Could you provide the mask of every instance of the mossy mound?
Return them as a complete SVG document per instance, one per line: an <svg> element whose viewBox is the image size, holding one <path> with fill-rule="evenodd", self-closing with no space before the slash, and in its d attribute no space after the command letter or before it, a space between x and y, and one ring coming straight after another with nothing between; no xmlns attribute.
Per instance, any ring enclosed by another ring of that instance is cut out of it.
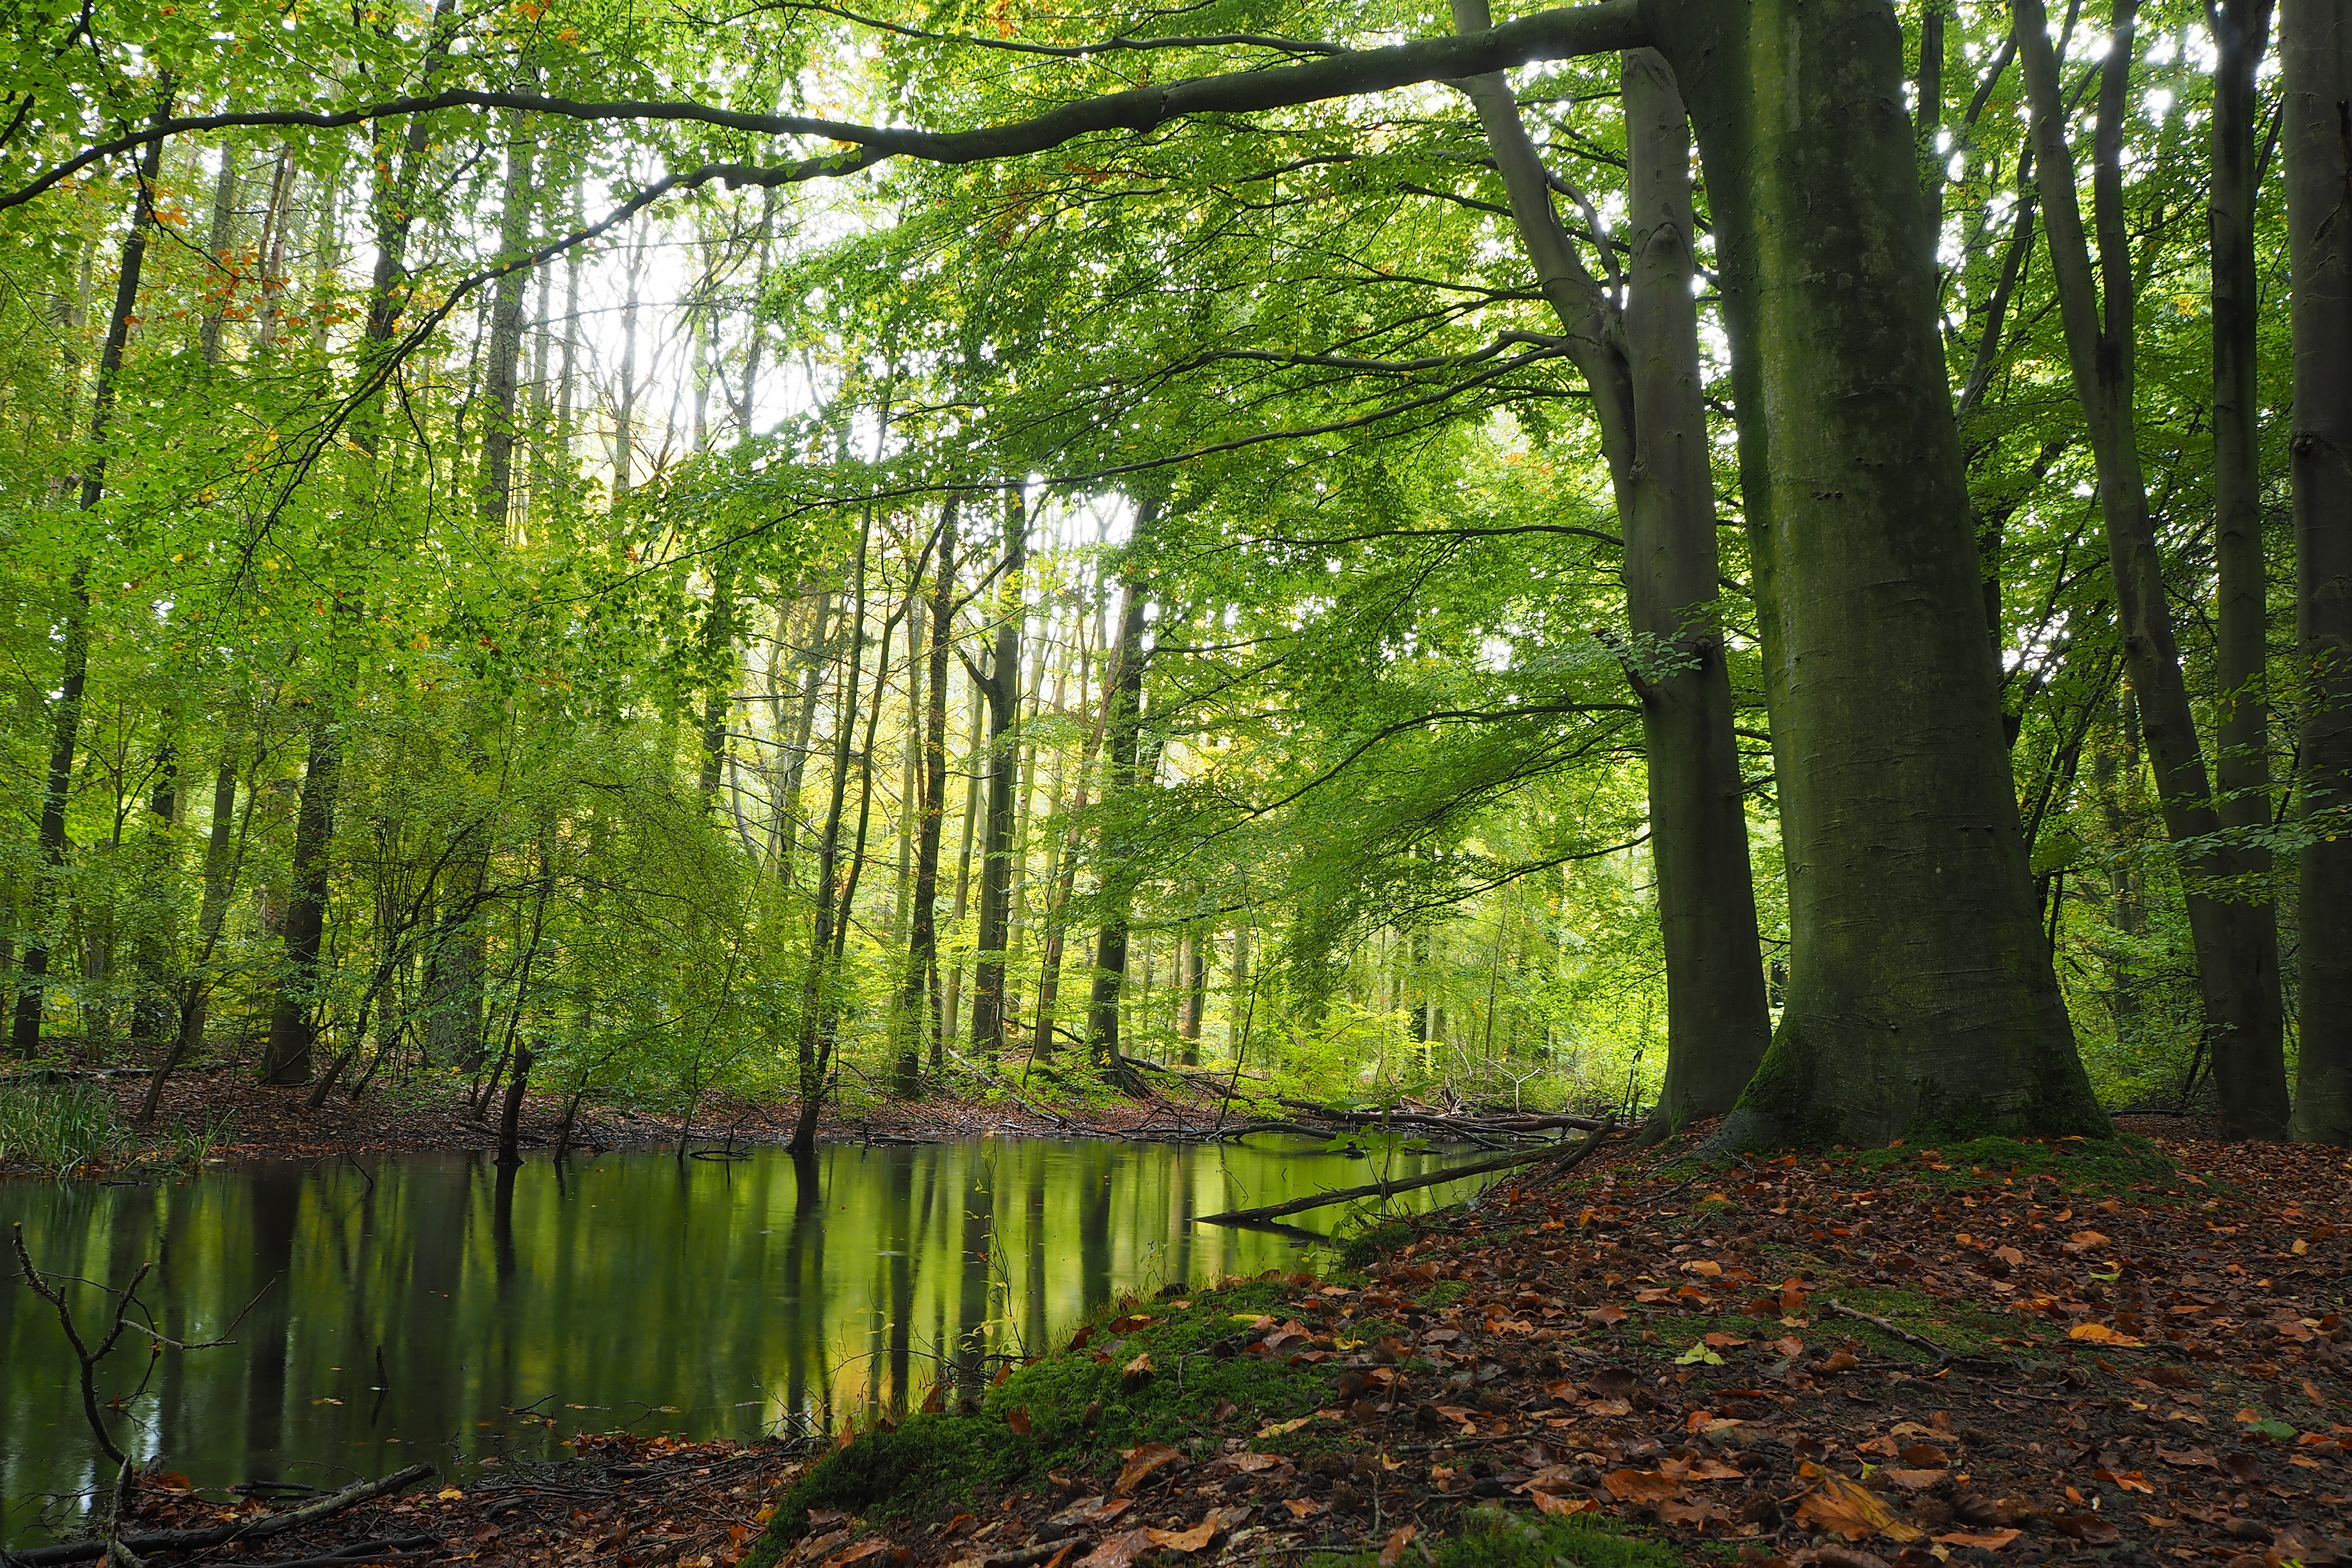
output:
<svg viewBox="0 0 2352 1568"><path fill-rule="evenodd" d="M1684 1557L1666 1544L1619 1532L1613 1526L1587 1515L1565 1521L1509 1512L1493 1508L1477 1508L1462 1514L1456 1531L1423 1543L1434 1568L1683 1568ZM1320 1553L1308 1560L1311 1568L1376 1568L1377 1554L1367 1552L1353 1553Z"/></svg>

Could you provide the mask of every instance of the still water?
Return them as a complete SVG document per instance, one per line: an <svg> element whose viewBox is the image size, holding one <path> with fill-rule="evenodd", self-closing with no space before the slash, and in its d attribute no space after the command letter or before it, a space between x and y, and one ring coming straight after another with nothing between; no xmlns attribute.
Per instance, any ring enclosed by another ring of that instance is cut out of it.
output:
<svg viewBox="0 0 2352 1568"><path fill-rule="evenodd" d="M500 1173L479 1159L452 1154L244 1164L161 1185L0 1182L0 1225L17 1220L42 1271L121 1285L145 1261L157 1265L142 1289L159 1334L185 1344L226 1336L233 1344L151 1354L135 1331L100 1372L100 1398L130 1394L110 1426L123 1449L210 1487L259 1479L328 1488L427 1458L447 1470L561 1453L563 1437L583 1429L746 1437L920 1403L935 1382L984 1379L1006 1356L1037 1352L1113 1294L1301 1264L1292 1239L1192 1223L1192 1216L1369 1181L1381 1172L1313 1146L1202 1148L1097 1141L987 1139L922 1146L824 1146L806 1184L781 1150L721 1163L635 1151ZM47 1539L37 1515L65 1523L109 1471L83 1420L73 1358L53 1311L12 1276L0 1290L0 1544ZM70 1289L85 1333L107 1319L106 1300L89 1283ZM1383 1163L1399 1177L1447 1157L1401 1152ZM1450 1184L1394 1200L1419 1209L1460 1195Z"/></svg>

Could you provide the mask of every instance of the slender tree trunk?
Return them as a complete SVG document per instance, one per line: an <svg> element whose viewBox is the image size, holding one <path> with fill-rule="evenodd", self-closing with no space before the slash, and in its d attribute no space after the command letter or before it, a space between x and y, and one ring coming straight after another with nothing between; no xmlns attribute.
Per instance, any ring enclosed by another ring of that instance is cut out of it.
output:
<svg viewBox="0 0 2352 1568"><path fill-rule="evenodd" d="M262 1080L278 1086L306 1082L311 1074L318 989L319 957L329 900L329 857L341 763L340 737L331 720L321 712L311 719L309 754L298 813L284 943L287 971L277 987L261 1067Z"/></svg>
<svg viewBox="0 0 2352 1568"><path fill-rule="evenodd" d="M714 584L704 626L705 658L710 683L706 692L700 738L702 760L698 786L706 810L715 809L728 751L728 726L732 709L733 690L740 671L736 651L732 564L723 554L713 563Z"/></svg>
<svg viewBox="0 0 2352 1568"><path fill-rule="evenodd" d="M206 294L208 305L201 319L199 339L200 355L206 365L215 365L220 362L226 307L233 294L239 269L234 255L236 205L239 181L234 140L224 137L220 151L221 163L216 174L205 250L211 268Z"/></svg>
<svg viewBox="0 0 2352 1568"><path fill-rule="evenodd" d="M2294 1127L2298 1138L2352 1145L2352 15L2336 0L2282 0L2280 39L2284 79L2283 139L2293 272L2294 415L2291 453L2297 566L2298 662L2303 675L2298 790L2308 838L2300 854L2300 1041Z"/></svg>
<svg viewBox="0 0 2352 1568"><path fill-rule="evenodd" d="M854 569L847 660L837 691L833 762L827 808L818 844L812 938L805 973L796 1044L800 1104L789 1148L797 1159L813 1153L824 1098L834 1012L835 921L847 919L848 908L836 885L841 835L858 705L857 684L864 647L866 605L866 563L872 519L869 514L861 529Z"/></svg>
<svg viewBox="0 0 2352 1568"><path fill-rule="evenodd" d="M2102 73L2094 163L2098 261L2095 274L2075 192L2074 155L2067 142L2059 68L2041 0L2016 0L2014 22L2032 111L2043 216L2077 391L2094 448L2127 667L2139 701L2168 833L2182 856L2187 909L2200 975L2204 1048L2210 1055L2225 1132L2235 1138L2281 1138L2289 1131L2275 926L2269 904L2246 901L2241 886L2257 872L2244 853L2223 841L2181 664L2138 448L2135 403L2135 288L2132 253L2122 214L2122 140L2134 44L2137 0L2117 0L2113 39ZM2261 576L2258 525L2252 570Z"/></svg>
<svg viewBox="0 0 2352 1568"><path fill-rule="evenodd" d="M929 605L930 626L920 739L920 772L907 959L899 993L899 1006L905 1036L899 1051L895 1089L902 1098L913 1098L921 1090L921 1044L928 1038L936 1056L945 1025L940 1007L936 923L940 860L947 772L947 692L957 566L957 499L951 496L942 504L934 584Z"/></svg>
<svg viewBox="0 0 2352 1568"><path fill-rule="evenodd" d="M972 710L966 750L964 804L961 833L957 879L950 918L959 930L968 912L971 865L982 784L973 770L979 765L984 736L985 694L976 679L972 690ZM941 1029L931 1057L935 1073L943 1068L944 1039L958 1036L963 965L960 956L946 976Z"/></svg>
<svg viewBox="0 0 2352 1568"><path fill-rule="evenodd" d="M2036 914L1984 619L1981 577L1937 317L1937 287L1911 120L1903 110L1904 40L1885 0L1657 0L1646 13L1695 118L1715 226L1774 741L1793 935L1786 1008L1770 1048L1720 1136L1729 1145L1783 1139L1862 1142L1951 1129L2103 1133L2107 1126L2080 1064Z"/></svg>
<svg viewBox="0 0 2352 1568"><path fill-rule="evenodd" d="M1745 800L1719 608L1714 492L1694 297L1688 120L1666 60L1653 51L1631 51L1622 66L1632 169L1633 262L1622 320L1581 261L1551 205L1549 178L1501 75L1462 84L1478 110L1524 244L1591 388L1625 538L1625 579L1633 642L1626 665L1643 710L1659 914L1668 981L1668 1072L1649 1137L1663 1137L1687 1120L1730 1110L1768 1047L1769 1026L1747 846ZM1487 26L1486 0L1454 0L1456 28L1475 32Z"/></svg>
<svg viewBox="0 0 2352 1568"><path fill-rule="evenodd" d="M1133 807L1132 794L1138 786L1145 666L1145 595L1140 583L1130 579L1124 584L1121 626L1109 661L1106 697L1106 807L1115 817L1104 831L1098 864L1104 915L1097 931L1087 1031L1088 1046L1097 1064L1117 1081L1128 1081L1133 1074L1121 1057L1119 1005L1129 958L1130 903L1135 884L1129 852L1115 814ZM1138 518L1137 538L1147 531L1149 515Z"/></svg>
<svg viewBox="0 0 2352 1568"><path fill-rule="evenodd" d="M24 1058L39 1055L53 938L51 931L68 858L67 819L88 669L90 631L87 559L77 561L69 578L61 641L62 668L52 708L48 767L39 806L37 834L37 868L25 926L25 943L12 1026L12 1047ZM121 249L117 288L97 370L89 426L92 453L80 483L79 508L85 514L96 509L105 493L109 430L116 398L116 386L137 304L148 239L154 222L153 195L161 163L161 140L150 142L142 155L128 231ZM171 89L167 77L156 117L167 116Z"/></svg>
<svg viewBox="0 0 2352 1568"><path fill-rule="evenodd" d="M824 669L828 658L832 595L830 588L818 592L812 614L811 639L804 656L801 693L776 805L780 818L777 868L779 877L789 887L795 883L794 858L800 793L813 737Z"/></svg>
<svg viewBox="0 0 2352 1568"><path fill-rule="evenodd" d="M1005 985L1013 832L1019 756L1015 727L1022 693L1021 633L1025 606L1023 581L1026 560L1028 521L1024 500L1017 488L1009 494L1004 513L1008 563L999 598L996 635L989 669L978 679L988 704L988 797L981 867L971 1037L975 1049L988 1058L1000 1055L1005 1043Z"/></svg>
<svg viewBox="0 0 2352 1568"><path fill-rule="evenodd" d="M507 544L513 491L513 458L517 442L520 363L523 344L528 273L515 270L499 279L493 287L484 390L488 405L483 424L482 457L478 485L478 511L485 525L485 535L494 545ZM525 252L530 242L533 197L534 143L519 119L509 119L500 224L500 253L508 258Z"/></svg>
<svg viewBox="0 0 2352 1568"><path fill-rule="evenodd" d="M1197 1066L1200 1058L1199 1047L1205 1010L1207 988L1207 950L1213 941L1209 926L1197 921L1184 929L1179 958L1181 995L1178 1033L1183 1043L1180 1062L1185 1067Z"/></svg>

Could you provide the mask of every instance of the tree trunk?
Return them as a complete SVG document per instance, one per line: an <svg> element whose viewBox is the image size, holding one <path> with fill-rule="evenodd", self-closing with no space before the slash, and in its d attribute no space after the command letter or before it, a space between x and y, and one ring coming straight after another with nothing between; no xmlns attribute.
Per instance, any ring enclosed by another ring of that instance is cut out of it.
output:
<svg viewBox="0 0 2352 1568"><path fill-rule="evenodd" d="M25 929L25 944L12 1027L12 1047L24 1058L38 1056L53 938L49 930L68 859L67 816L88 670L89 638L87 560L78 560L70 576L61 641L62 668L52 709L48 770L39 805L37 847L38 860ZM78 508L86 514L96 508L105 493L109 426L115 402L115 388L138 299L148 238L154 221L153 195L160 167L161 140L149 142L139 163L131 216L121 255L118 285L97 371L89 433L93 451L82 478ZM167 76L156 116L167 115L171 88Z"/></svg>
<svg viewBox="0 0 2352 1568"><path fill-rule="evenodd" d="M316 713L311 721L309 753L299 808L291 868L292 885L285 927L284 946L287 972L277 987L261 1068L262 1081L277 1086L306 1082L311 1074L315 1031L314 1012L319 1001L318 963L329 899L329 856L341 762L340 739L330 718Z"/></svg>
<svg viewBox="0 0 2352 1568"><path fill-rule="evenodd" d="M1911 122L1903 111L1904 40L1885 0L1658 0L1650 16L1695 119L1716 226L1759 609L1764 635L1793 936L1786 1008L1770 1048L1719 1137L1728 1145L1782 1140L1861 1142L1969 1129L2101 1133L2108 1127L2083 1072L2038 922L1983 616L1981 579L1937 319L1936 279Z"/></svg>
<svg viewBox="0 0 2352 1568"><path fill-rule="evenodd" d="M507 544L513 489L513 458L517 439L520 370L523 339L528 273L513 270L493 285L484 390L488 406L482 435L482 455L478 487L478 511L485 525L485 539L496 547ZM526 251L530 242L533 191L533 142L517 116L507 126L509 134L503 188L499 241L501 257L510 258Z"/></svg>
<svg viewBox="0 0 2352 1568"><path fill-rule="evenodd" d="M857 684L864 647L866 604L866 571L872 521L869 513L861 528L854 569L847 661L837 690L833 762L826 814L819 837L812 935L805 971L796 1043L800 1106L788 1148L797 1157L812 1155L824 1098L834 1010L835 920L847 918L847 904L835 887L843 819L858 707Z"/></svg>
<svg viewBox="0 0 2352 1568"><path fill-rule="evenodd" d="M1132 808L1131 794L1138 785L1145 665L1145 595L1141 584L1130 578L1123 585L1123 607L1119 633L1108 660L1105 703L1106 809L1114 816L1104 830L1098 862L1103 917L1097 933L1087 1031L1089 1047L1096 1063L1116 1080L1127 1080L1132 1073L1122 1059L1119 1033L1119 1003L1128 964L1129 910L1135 882L1129 852L1115 814ZM1139 518L1136 534L1139 541L1149 518Z"/></svg>
<svg viewBox="0 0 2352 1568"><path fill-rule="evenodd" d="M2298 660L2303 675L2298 791L2308 837L2300 856L2300 1049L2294 1131L2302 1139L2352 1145L2352 240L2345 218L2352 199L2352 17L2337 0L2282 0L2280 39L2284 78L2283 140L2293 269L2294 417L2291 454L2297 566Z"/></svg>
<svg viewBox="0 0 2352 1568"><path fill-rule="evenodd" d="M1182 1066L1197 1066L1200 1058L1199 1049L1207 994L1207 951L1213 941L1209 925L1197 921L1186 928L1180 949L1179 966L1181 994L1178 1033L1183 1043L1180 1060Z"/></svg>
<svg viewBox="0 0 2352 1568"><path fill-rule="evenodd" d="M946 778L947 688L956 583L957 499L951 496L942 504L933 590L920 742L919 800L908 926L908 955L900 989L901 1026L907 1031L898 1055L896 1090L902 1098L912 1098L920 1091L921 1042L928 1037L937 1048L945 1023L940 1011L936 920Z"/></svg>
<svg viewBox="0 0 2352 1568"><path fill-rule="evenodd" d="M2187 910L2198 963L2203 1018L2202 1048L2209 1052L2227 1136L2281 1139L2289 1131L2275 927L2269 906L2242 897L2255 870L2245 853L2217 838L2221 827L2181 666L2137 442L2135 405L2135 288L2132 254L2122 211L2122 144L2137 7L2135 0L2117 0L2112 43L2102 71L2094 163L2098 261L2095 274L2075 192L2074 154L2066 140L2062 84L2042 0L2016 0L2014 24L2032 113L2043 218L2074 379L2095 456L2127 668L2139 702L2168 835L2181 855ZM2258 595L2261 571L2258 529L2252 542ZM2223 324L2216 315L2217 369Z"/></svg>
<svg viewBox="0 0 2352 1568"><path fill-rule="evenodd" d="M1642 648L1664 655L1638 689L1643 718L1657 900L1668 984L1667 1068L1647 1136L1663 1138L1692 1118L1722 1115L1735 1105L1769 1046L1770 1029L1748 843L1745 796L1719 603L1714 488L1692 282L1695 273L1687 116L1665 60L1652 50L1627 53L1622 74L1630 154L1631 258L1625 326L1633 407L1636 474L1632 508L1622 518L1629 620Z"/></svg>
<svg viewBox="0 0 2352 1568"><path fill-rule="evenodd" d="M1728 1111L1768 1047L1769 1026L1746 838L1744 795L1719 609L1714 492L1694 296L1688 121L1666 60L1646 49L1624 57L1633 258L1622 319L1583 265L1551 205L1549 178L1500 74L1464 84L1480 115L1526 248L1590 387L1625 538L1624 575L1633 643L1626 662L1643 715L1657 900L1668 980L1668 1070L1650 1138L1663 1137L1686 1120ZM1486 0L1454 0L1456 28L1473 32L1488 25Z"/></svg>
<svg viewBox="0 0 2352 1568"><path fill-rule="evenodd" d="M1019 755L1013 730L1022 692L1021 629L1025 612L1023 579L1026 558L1028 523L1023 497L1016 489L1007 498L1005 516L1007 567L999 598L996 635L989 669L978 679L988 704L988 797L981 865L971 1037L975 1049L987 1058L1001 1054L1006 1038L1004 1011L1012 842L1015 823Z"/></svg>
<svg viewBox="0 0 2352 1568"><path fill-rule="evenodd" d="M960 928L968 912L971 862L982 790L980 779L971 772L982 757L986 708L984 692L975 679L972 691L972 710L965 755L965 788L956 887L950 919ZM933 1047L932 1066L935 1072L943 1068L944 1039L958 1035L963 968L961 956L945 977L941 1029Z"/></svg>

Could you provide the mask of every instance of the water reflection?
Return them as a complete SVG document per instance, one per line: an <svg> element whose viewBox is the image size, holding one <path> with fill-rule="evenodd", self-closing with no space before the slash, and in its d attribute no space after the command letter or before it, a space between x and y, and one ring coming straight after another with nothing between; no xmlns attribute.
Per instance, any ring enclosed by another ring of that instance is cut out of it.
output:
<svg viewBox="0 0 2352 1568"><path fill-rule="evenodd" d="M1282 1237L1192 1225L1193 1215L1370 1180L1368 1165L1311 1149L1202 1149L1091 1141L983 1140L926 1146L826 1146L805 1171L776 1150L723 1163L646 1152L503 1171L457 1154L238 1166L172 1186L0 1183L0 1224L18 1220L44 1271L119 1282L156 1258L146 1296L159 1333L181 1342L212 1338L251 1303L227 1348L163 1352L113 1429L125 1449L210 1486L260 1479L331 1486L425 1458L446 1467L555 1453L571 1432L616 1428L739 1437L921 1402L937 1380L976 1390L1006 1357L1033 1353L1112 1293L1297 1264L1300 1254ZM103 1468L80 1413L73 1361L53 1314L19 1282L0 1287L0 1542L42 1539L32 1520L44 1497L89 1491ZM149 1359L135 1332L101 1373L102 1397L136 1388ZM103 1321L104 1298L87 1285L72 1296L85 1326ZM1388 1171L1409 1175L1438 1156L1404 1154ZM1422 1207L1452 1195L1442 1186L1398 1200Z"/></svg>

